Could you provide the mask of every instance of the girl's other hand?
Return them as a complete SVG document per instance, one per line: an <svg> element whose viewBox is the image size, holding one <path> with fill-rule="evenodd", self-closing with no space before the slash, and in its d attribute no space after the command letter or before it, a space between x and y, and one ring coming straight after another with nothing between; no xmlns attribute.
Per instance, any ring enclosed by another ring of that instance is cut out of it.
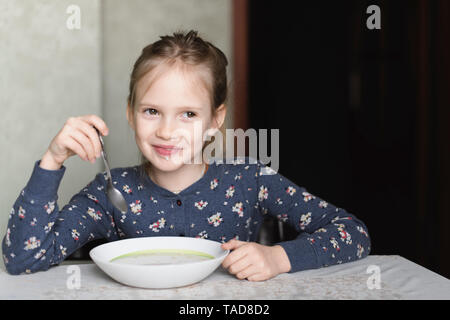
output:
<svg viewBox="0 0 450 320"><path fill-rule="evenodd" d="M239 279L247 279L250 281L264 281L276 276L276 275L290 271L291 267L289 259L284 249L279 245L271 246L267 246L252 242L246 242L233 239L221 245L224 250L232 250L230 254L223 261L222 266Z"/></svg>
<svg viewBox="0 0 450 320"><path fill-rule="evenodd" d="M79 117L72 117L67 120L63 127L53 139L50 144L40 163L40 167L50 170L54 170L59 169L68 158L76 154L83 160L95 163L96 158L100 157L101 153L101 143L95 128L97 128L102 135L106 136L109 130L104 121L99 117L95 115L86 115Z"/></svg>

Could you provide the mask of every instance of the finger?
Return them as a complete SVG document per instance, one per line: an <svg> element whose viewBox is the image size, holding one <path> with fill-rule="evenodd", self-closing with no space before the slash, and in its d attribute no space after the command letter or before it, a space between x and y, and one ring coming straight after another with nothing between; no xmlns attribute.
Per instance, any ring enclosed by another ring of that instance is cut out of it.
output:
<svg viewBox="0 0 450 320"><path fill-rule="evenodd" d="M102 148L99 136L95 128L91 125L84 121L81 121L81 129L84 133L84 134L88 136L90 140L94 150L94 158L98 158L101 154Z"/></svg>
<svg viewBox="0 0 450 320"><path fill-rule="evenodd" d="M91 114L93 115L89 115L83 116L80 118L89 124L97 128L103 136L104 136L108 135L109 131L109 130L105 122L99 116L95 115Z"/></svg>
<svg viewBox="0 0 450 320"><path fill-rule="evenodd" d="M84 151L86 156L85 159L88 161L92 161L93 158L95 161L94 151L93 147L89 139L84 133L79 130L75 129L70 132L69 135L71 137L78 143L81 145Z"/></svg>
<svg viewBox="0 0 450 320"><path fill-rule="evenodd" d="M240 247L246 244L248 244L248 242L246 242L234 239L231 239L231 240L223 244L222 243L222 248L226 250L232 250Z"/></svg>
<svg viewBox="0 0 450 320"><path fill-rule="evenodd" d="M83 148L86 154L87 161L94 163L96 158L95 144L90 138L88 133L91 129L94 131L92 127L84 121L82 117L73 118L73 117L67 120L68 135L77 141Z"/></svg>
<svg viewBox="0 0 450 320"><path fill-rule="evenodd" d="M65 146L66 146L66 148L70 150L76 154L83 160L88 161L87 154L83 147L74 139L73 138L68 140Z"/></svg>
<svg viewBox="0 0 450 320"><path fill-rule="evenodd" d="M228 271L232 274L237 274L241 272L245 269L249 267L251 264L250 259L248 259L248 256L245 256L231 264L228 268Z"/></svg>
<svg viewBox="0 0 450 320"><path fill-rule="evenodd" d="M247 277L247 280L250 281L264 281L270 279L270 277L266 275L265 274L260 272L257 272Z"/></svg>
<svg viewBox="0 0 450 320"><path fill-rule="evenodd" d="M236 277L239 279L249 279L257 275L258 275L259 271L254 265L250 265L248 266L236 274Z"/></svg>
<svg viewBox="0 0 450 320"><path fill-rule="evenodd" d="M232 251L224 260L222 264L223 267L227 269L231 265L242 258L247 254L247 251L245 247L241 247Z"/></svg>

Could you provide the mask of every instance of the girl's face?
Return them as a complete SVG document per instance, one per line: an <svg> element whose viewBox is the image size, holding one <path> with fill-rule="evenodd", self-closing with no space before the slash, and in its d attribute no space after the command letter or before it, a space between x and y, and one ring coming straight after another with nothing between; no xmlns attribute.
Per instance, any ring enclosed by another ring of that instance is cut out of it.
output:
<svg viewBox="0 0 450 320"><path fill-rule="evenodd" d="M132 115L128 107L127 118L135 132L135 138L138 146L143 155L149 160L152 165L163 171L171 171L180 167L184 164L195 163L202 163L202 148L209 129L218 128L222 125L225 115L225 106L221 107L217 121L213 121L212 113L210 105L210 95L200 81L196 81L194 74L175 68L169 68L166 72L162 73L155 79L144 77L139 85L142 93L138 92L135 105L134 121L130 122ZM152 84L146 91L146 82Z"/></svg>

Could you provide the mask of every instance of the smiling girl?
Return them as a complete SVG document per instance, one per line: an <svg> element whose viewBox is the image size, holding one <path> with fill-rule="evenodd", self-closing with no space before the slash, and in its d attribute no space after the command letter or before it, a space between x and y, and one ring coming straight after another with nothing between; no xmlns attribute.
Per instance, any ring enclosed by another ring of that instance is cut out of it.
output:
<svg viewBox="0 0 450 320"><path fill-rule="evenodd" d="M187 33L177 32L145 47L134 65L131 77L126 115L142 157L142 163L133 167L116 168L111 171L114 185L122 192L128 205L128 211L123 213L114 208L105 196L106 174L101 172L60 210L56 204L58 187L66 169L62 163L71 156L77 155L84 160L93 162L100 156L101 146L95 127L103 135L108 135L109 129L102 119L94 115L70 118L52 141L41 160L36 161L31 177L16 201L10 213L6 234L2 244L4 261L8 272L14 274L37 272L58 264L73 252L91 240L104 239L111 241L134 237L155 236L185 236L203 238L223 242L222 247L232 251L223 262L223 267L238 278L259 281L269 279L281 273L298 271L353 261L367 256L370 251L370 239L365 225L353 215L311 194L301 187L257 161L246 157L230 161L216 158L212 162L203 155L209 137L221 130L226 115L227 83L226 69L228 62L222 51L203 39L194 30ZM267 246L254 242L266 213L292 225L300 233L296 239Z"/></svg>

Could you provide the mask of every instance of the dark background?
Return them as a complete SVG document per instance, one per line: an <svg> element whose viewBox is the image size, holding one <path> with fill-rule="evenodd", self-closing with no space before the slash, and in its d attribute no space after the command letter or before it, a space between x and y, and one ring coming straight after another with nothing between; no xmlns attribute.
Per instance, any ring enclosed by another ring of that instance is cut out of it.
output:
<svg viewBox="0 0 450 320"><path fill-rule="evenodd" d="M450 1L272 1L248 0L248 64L248 128L280 128L280 173L312 193L354 214L367 225L372 242L372 255L400 255L450 279L450 218L450 161L448 141L450 136L450 48ZM377 4L381 10L381 30L369 30L366 26L367 6ZM294 236L289 228L288 236Z"/></svg>

